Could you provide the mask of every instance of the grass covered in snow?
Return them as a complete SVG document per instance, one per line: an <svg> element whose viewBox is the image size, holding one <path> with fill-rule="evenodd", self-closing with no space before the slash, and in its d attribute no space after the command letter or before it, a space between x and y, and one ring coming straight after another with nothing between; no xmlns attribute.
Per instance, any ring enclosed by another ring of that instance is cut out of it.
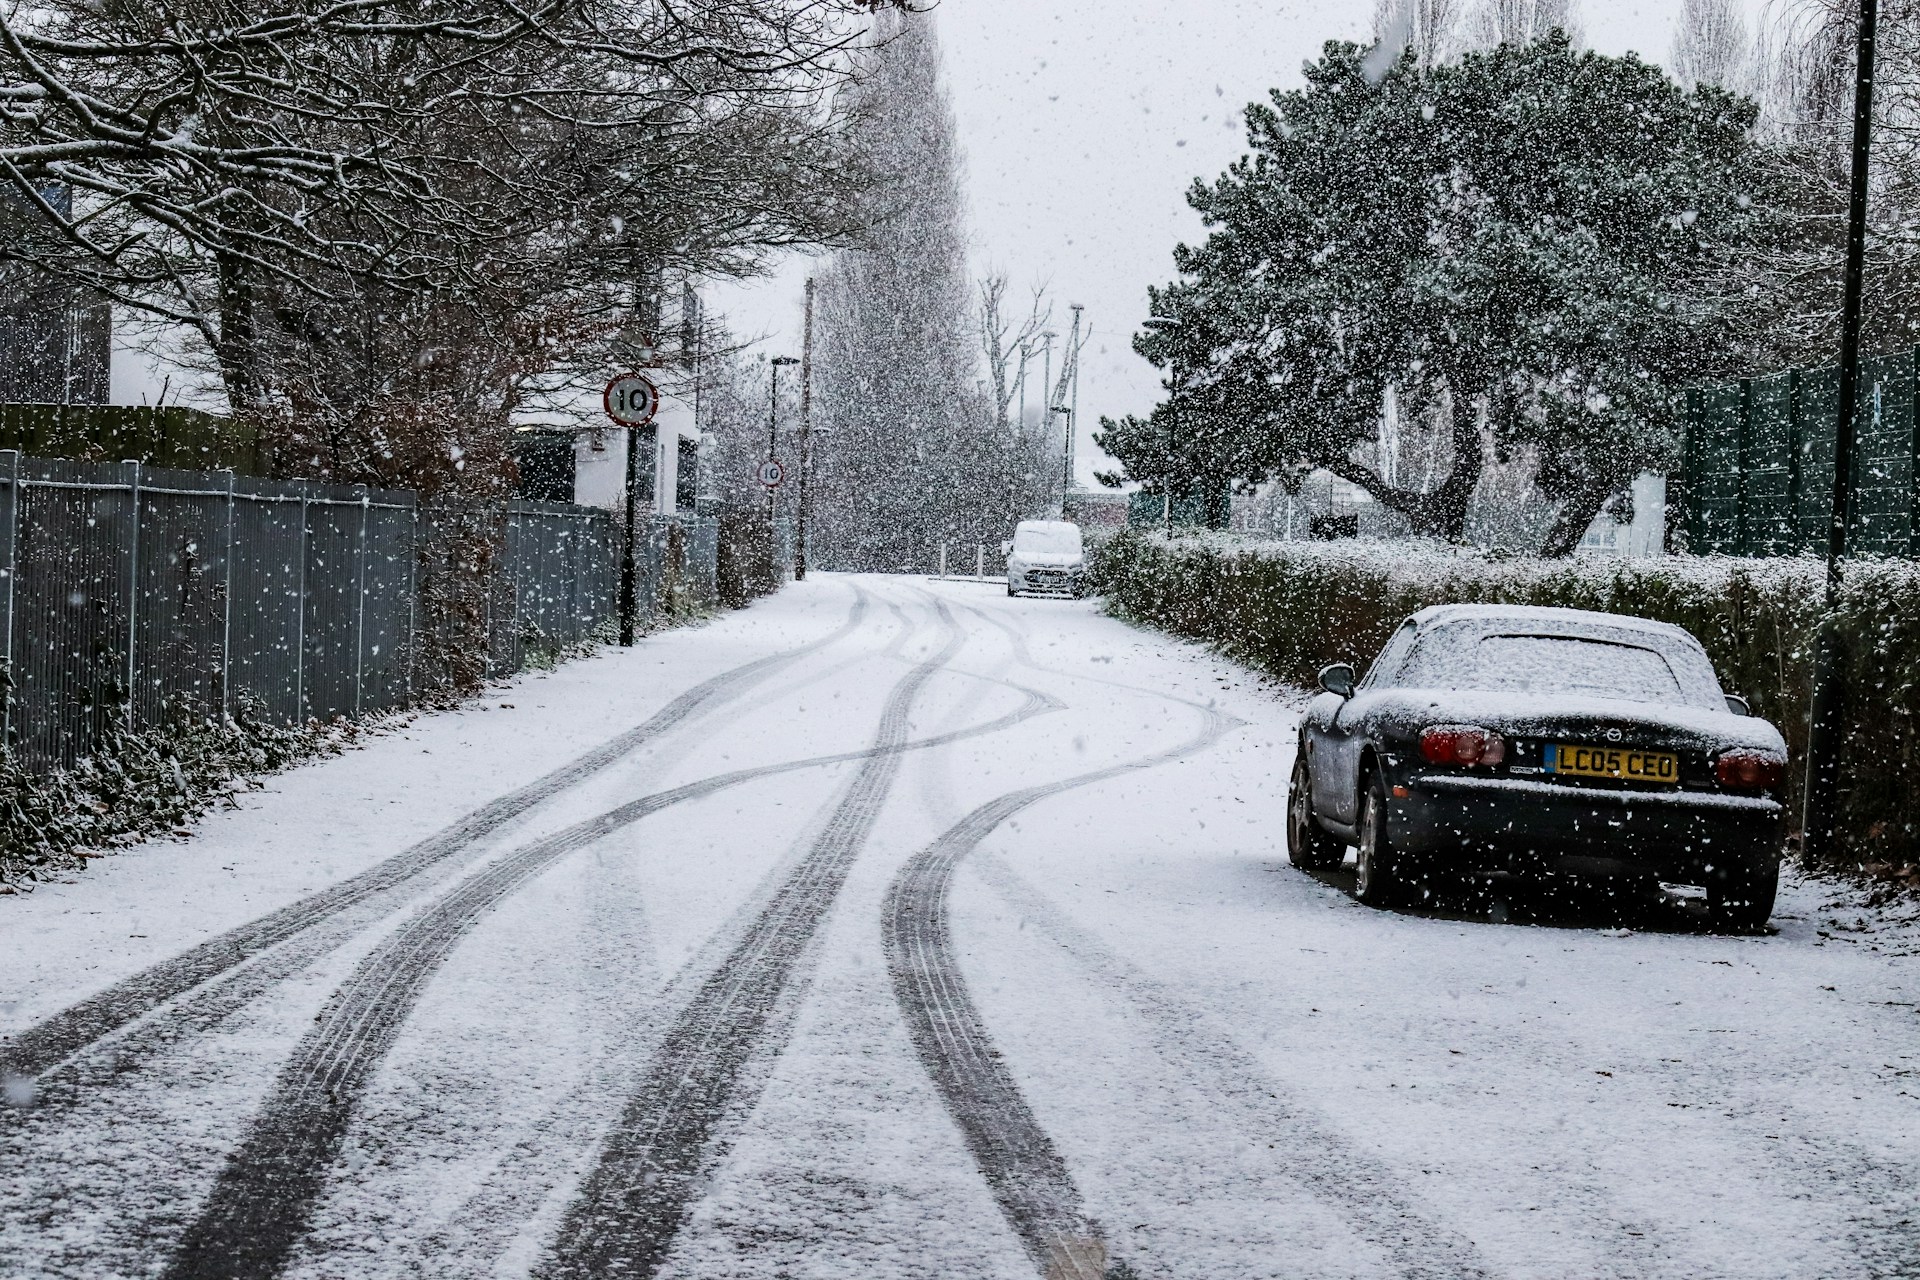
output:
<svg viewBox="0 0 1920 1280"><path fill-rule="evenodd" d="M1094 584L1119 616L1213 644L1230 656L1295 683L1309 686L1322 665L1346 661L1362 671L1404 617L1432 603L1481 602L1573 607L1628 614L1682 625L1704 643L1727 689L1749 698L1755 712L1781 727L1798 762L1804 747L1815 638L1824 615L1824 563L1810 558L1677 557L1654 560L1507 557L1436 544L1413 542L1293 542L1218 533L1127 533L1108 539L1093 553ZM1839 615L1847 639L1848 715L1843 829L1850 861L1883 869L1912 866L1920 857L1909 797L1920 763L1920 568L1907 561L1860 560L1847 569Z"/></svg>

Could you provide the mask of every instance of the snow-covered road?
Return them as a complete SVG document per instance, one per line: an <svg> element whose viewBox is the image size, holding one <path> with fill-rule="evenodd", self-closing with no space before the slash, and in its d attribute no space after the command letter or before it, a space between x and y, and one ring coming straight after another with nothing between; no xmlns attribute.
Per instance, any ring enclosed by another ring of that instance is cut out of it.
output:
<svg viewBox="0 0 1920 1280"><path fill-rule="evenodd" d="M981 584L819 576L738 614L535 676L278 778L181 839L99 861L82 878L0 903L0 1075L0 1277L595 1277L1920 1276L1920 990L1911 941L1835 928L1819 887L1789 879L1769 937L1712 936L1686 903L1475 904L1454 912L1382 914L1350 900L1350 872L1310 876L1288 865L1282 812L1298 702L1207 654L1102 617L1093 603L1010 599Z"/></svg>

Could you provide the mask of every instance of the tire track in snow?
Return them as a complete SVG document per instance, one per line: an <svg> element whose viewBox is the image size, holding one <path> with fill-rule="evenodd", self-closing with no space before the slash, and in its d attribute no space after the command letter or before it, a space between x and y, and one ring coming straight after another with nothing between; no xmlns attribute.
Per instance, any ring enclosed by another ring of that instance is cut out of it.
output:
<svg viewBox="0 0 1920 1280"><path fill-rule="evenodd" d="M1470 1241L1427 1219L1400 1195L1397 1175L1384 1164L1353 1149L1331 1123L1306 1104L1288 1097L1282 1086L1208 1016L1073 921L1001 859L988 855L976 860L976 871L995 891L1094 975L1103 989L1133 1005L1161 1058L1200 1090L1213 1110L1242 1117L1242 1127L1279 1136L1275 1151L1283 1173L1342 1214L1355 1234L1381 1248L1399 1275L1427 1280L1460 1280L1487 1275L1485 1264Z"/></svg>
<svg viewBox="0 0 1920 1280"><path fill-rule="evenodd" d="M166 1275L174 1280L259 1280L282 1270L307 1225L365 1088L440 963L494 905L556 861L662 809L781 773L859 760L865 778L883 761L890 776L901 754L1002 730L1060 704L1031 690L1021 708L980 726L910 742L904 738L905 717L897 688L878 741L867 749L737 770L632 801L516 850L460 882L431 907L409 920L363 960L334 996L281 1074L243 1142L221 1171L209 1200L177 1249ZM941 658L914 667L898 688L917 688Z"/></svg>
<svg viewBox="0 0 1920 1280"><path fill-rule="evenodd" d="M278 910L231 929L175 957L149 967L9 1037L0 1050L0 1081L38 1078L100 1040L185 993L227 975L255 957L347 911L401 896L415 880L549 799L599 773L653 739L735 699L780 670L851 635L863 623L870 599L858 587L847 620L832 634L797 648L760 658L716 675L679 695L651 717L527 785L492 800L390 859ZM258 992L250 989L235 1007Z"/></svg>
<svg viewBox="0 0 1920 1280"><path fill-rule="evenodd" d="M946 905L956 865L1005 821L1034 804L1078 788L1187 757L1209 748L1240 722L1207 709L1203 731L1175 747L1125 763L1010 792L975 809L908 862L889 887L883 917L883 946L897 1001L915 1049L1009 1224L1045 1280L1099 1280L1109 1274L1109 1248L1101 1228L1086 1210L1063 1157L1030 1108L987 1033L954 955Z"/></svg>
<svg viewBox="0 0 1920 1280"><path fill-rule="evenodd" d="M900 682L891 694L870 756L846 791L812 847L664 1036L648 1070L603 1144L600 1156L566 1213L552 1250L534 1272L544 1280L595 1280L604 1276L647 1277L657 1272L685 1220L716 1153L716 1129L727 1114L744 1106L742 1076L750 1060L785 1037L774 1016L776 1005L843 886L894 781L913 703L925 682L957 653L965 638L943 602L933 604L949 637L945 645Z"/></svg>
<svg viewBox="0 0 1920 1280"><path fill-rule="evenodd" d="M1424 1219L1399 1197L1393 1172L1351 1148L1330 1124L1301 1104L1286 1101L1262 1067L1183 1000L1071 921L998 859L986 858L989 883L1145 1015L1161 1057L1198 1083L1225 1110L1252 1111L1248 1121L1289 1137L1286 1173L1345 1215L1357 1234L1380 1246L1404 1276L1449 1280L1486 1276L1485 1264L1469 1240ZM976 1138L956 1107L941 1072L970 1076L959 1103L988 1138L1002 1132L1023 1144L1011 1150L1057 1154L994 1050L952 955L945 901L954 866L1023 803L987 822L987 811L1024 794L1017 792L976 811L917 858L894 884L885 923L889 963L916 1046L972 1148ZM971 611L1005 635L1017 661L1027 669L1125 689L1214 714L1211 709L1170 694L1052 667L1033 659L1019 624L974 605ZM1069 1243L1071 1235L1035 1233L1021 1235L1045 1276L1098 1276L1098 1270L1060 1270L1046 1250ZM1070 1209L1053 1217L1054 1233L1069 1232L1086 1218L1070 1182L1052 1184L1053 1203ZM908 1001L937 998L940 1017L912 1012ZM908 895L907 878L918 874L920 904L892 902ZM1036 1157L1028 1178L1045 1178L1047 1161ZM1272 1104L1252 1107L1250 1095Z"/></svg>

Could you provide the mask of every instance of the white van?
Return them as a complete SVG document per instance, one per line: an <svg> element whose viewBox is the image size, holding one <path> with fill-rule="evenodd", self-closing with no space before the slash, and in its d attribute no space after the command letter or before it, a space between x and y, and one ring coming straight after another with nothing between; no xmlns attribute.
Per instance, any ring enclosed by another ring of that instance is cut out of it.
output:
<svg viewBox="0 0 1920 1280"><path fill-rule="evenodd" d="M1018 524L1012 541L1002 545L1007 557L1007 590L1009 596L1031 593L1079 595L1086 570L1081 530L1075 523L1064 521L1023 521Z"/></svg>

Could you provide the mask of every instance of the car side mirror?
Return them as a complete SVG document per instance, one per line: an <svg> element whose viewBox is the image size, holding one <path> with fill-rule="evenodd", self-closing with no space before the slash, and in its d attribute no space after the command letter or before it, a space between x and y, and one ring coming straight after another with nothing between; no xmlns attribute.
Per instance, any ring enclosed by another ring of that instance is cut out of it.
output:
<svg viewBox="0 0 1920 1280"><path fill-rule="evenodd" d="M1355 673L1349 664L1332 664L1322 669L1318 675L1318 683L1323 690L1334 694L1344 699L1352 697L1355 685Z"/></svg>
<svg viewBox="0 0 1920 1280"><path fill-rule="evenodd" d="M1724 696L1728 711L1739 716L1751 716L1752 712L1749 702L1742 696L1729 694Z"/></svg>
<svg viewBox="0 0 1920 1280"><path fill-rule="evenodd" d="M1009 539L1000 543L1000 549L1003 556L1010 554L1014 545Z"/></svg>

